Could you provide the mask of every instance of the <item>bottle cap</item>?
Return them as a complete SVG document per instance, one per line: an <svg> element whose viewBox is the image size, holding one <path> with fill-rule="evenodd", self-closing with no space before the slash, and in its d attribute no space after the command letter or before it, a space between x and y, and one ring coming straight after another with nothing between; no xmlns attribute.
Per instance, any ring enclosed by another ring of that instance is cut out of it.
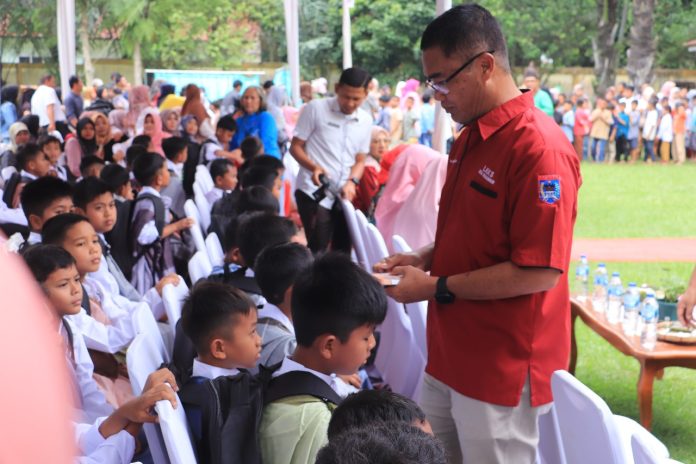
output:
<svg viewBox="0 0 696 464"><path fill-rule="evenodd" d="M620 273L616 271L615 270L612 274L613 277L619 277L620 275Z"/></svg>
<svg viewBox="0 0 696 464"><path fill-rule="evenodd" d="M629 287L635 287L637 286L635 282L629 282Z"/></svg>
<svg viewBox="0 0 696 464"><path fill-rule="evenodd" d="M606 263L598 263L598 267L606 267L605 264Z"/></svg>

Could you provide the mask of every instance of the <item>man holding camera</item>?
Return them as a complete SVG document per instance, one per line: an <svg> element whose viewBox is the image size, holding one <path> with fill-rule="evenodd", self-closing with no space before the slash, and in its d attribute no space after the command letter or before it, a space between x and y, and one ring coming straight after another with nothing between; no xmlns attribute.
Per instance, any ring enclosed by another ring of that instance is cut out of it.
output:
<svg viewBox="0 0 696 464"><path fill-rule="evenodd" d="M372 121L371 116L359 107L366 97L371 77L367 71L355 67L344 70L335 89L336 97L310 101L303 109L300 115L290 149L291 154L301 166L297 179L296 202L310 248L314 253L325 251L331 243L333 250L349 252L351 244L341 208L340 197L352 202L363 173L365 159L369 149Z"/></svg>

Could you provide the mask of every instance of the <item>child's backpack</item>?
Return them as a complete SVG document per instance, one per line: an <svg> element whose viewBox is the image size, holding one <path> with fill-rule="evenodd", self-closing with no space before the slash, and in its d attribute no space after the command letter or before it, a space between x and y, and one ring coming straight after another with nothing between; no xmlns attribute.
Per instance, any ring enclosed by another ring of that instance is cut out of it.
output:
<svg viewBox="0 0 696 464"><path fill-rule="evenodd" d="M33 180L22 176L18 172L14 172L6 182L4 186L2 199L8 208L12 208L12 209L20 207L20 195L22 187Z"/></svg>
<svg viewBox="0 0 696 464"><path fill-rule="evenodd" d="M132 274L132 270L134 263L132 252L129 239L129 233L131 218L131 212L133 204L132 200L116 201L117 217L116 222L111 231L105 234L105 238L111 248L111 254L120 268L126 278L130 281Z"/></svg>
<svg viewBox="0 0 696 464"><path fill-rule="evenodd" d="M317 376L305 371L291 371L272 379L269 383L264 396L264 404L268 404L286 398L297 396L311 396L325 403L330 410L334 409L341 403L342 399L329 385Z"/></svg>

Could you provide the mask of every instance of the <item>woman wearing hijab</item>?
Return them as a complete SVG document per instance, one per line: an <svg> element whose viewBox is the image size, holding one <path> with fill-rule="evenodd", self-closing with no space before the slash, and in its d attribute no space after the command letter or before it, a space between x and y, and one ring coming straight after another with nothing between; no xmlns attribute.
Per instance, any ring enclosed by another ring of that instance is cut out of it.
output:
<svg viewBox="0 0 696 464"><path fill-rule="evenodd" d="M25 114L19 121L25 124L29 132L31 141L35 141L38 139L39 125L39 116L32 114Z"/></svg>
<svg viewBox="0 0 696 464"><path fill-rule="evenodd" d="M128 109L128 114L126 120L126 127L130 136L134 133L136 123L142 111L151 106L149 91L149 87L142 85L134 86L129 92Z"/></svg>
<svg viewBox="0 0 696 464"><path fill-rule="evenodd" d="M31 137L29 130L25 124L21 122L16 122L10 126L8 131L9 135L9 147L0 157L0 168L3 168L16 165L16 154L19 146L29 142Z"/></svg>
<svg viewBox="0 0 696 464"><path fill-rule="evenodd" d="M98 153L99 148L96 141L95 123L88 117L81 117L78 121L76 129L76 137L72 137L65 143L65 151L68 168L75 178L81 177L80 164L83 157L94 155L103 159L103 153Z"/></svg>
<svg viewBox="0 0 696 464"><path fill-rule="evenodd" d="M287 94L283 86L277 85L273 85L269 91L267 101L267 111L273 116L278 132L278 142L281 146L290 139L290 135L287 134L285 124L285 118L283 109L287 104Z"/></svg>
<svg viewBox="0 0 696 464"><path fill-rule="evenodd" d="M162 122L158 110L154 108L147 108L141 112L136 124L136 135L148 135L151 140L151 147L154 152L159 154L164 157L164 153L162 147L162 142L163 138L167 138L171 136L162 130Z"/></svg>
<svg viewBox="0 0 696 464"><path fill-rule="evenodd" d="M162 130L167 133L173 136L178 136L181 134L179 126L180 124L180 111L176 109L168 109L166 110L161 110L160 114L162 122Z"/></svg>
<svg viewBox="0 0 696 464"><path fill-rule="evenodd" d="M383 127L373 125L369 152L366 158L364 171L359 184L356 189L356 195L352 202L355 208L361 210L371 222L374 222L374 209L377 203L378 197L384 184L380 182L380 176L381 168L380 163L384 154L388 149L390 142L389 133Z"/></svg>
<svg viewBox="0 0 696 464"><path fill-rule="evenodd" d="M19 87L15 85L11 85L9 86L4 86L0 94L0 142L5 143L10 143L9 127L18 120L17 103Z"/></svg>
<svg viewBox="0 0 696 464"><path fill-rule="evenodd" d="M206 110L202 100L200 88L194 84L189 84L186 89L185 93L186 99L182 108L181 114L182 116L193 115L199 127L198 131L201 136L206 139L213 138L215 134L209 115Z"/></svg>
<svg viewBox="0 0 696 464"><path fill-rule="evenodd" d="M241 99L242 116L237 119L237 129L231 143L231 149L233 150L240 147L242 141L247 137L251 136L258 137L262 142L265 149L265 154L273 156L279 159L281 158L280 150L278 144L278 130L273 117L266 109L265 95L262 89L257 86L250 86L244 92Z"/></svg>
<svg viewBox="0 0 696 464"><path fill-rule="evenodd" d="M113 148L116 143L121 143L128 138L119 130L112 128L108 118L103 113L94 111L87 114L94 123L95 127L95 138L98 148L97 155L108 162L118 162L122 160L124 155L121 151L114 155Z"/></svg>

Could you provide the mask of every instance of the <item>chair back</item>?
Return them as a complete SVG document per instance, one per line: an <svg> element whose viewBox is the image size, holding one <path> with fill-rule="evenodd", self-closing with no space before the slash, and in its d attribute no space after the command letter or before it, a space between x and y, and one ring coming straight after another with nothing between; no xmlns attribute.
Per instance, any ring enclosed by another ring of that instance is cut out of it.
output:
<svg viewBox="0 0 696 464"><path fill-rule="evenodd" d="M196 225L192 226L189 230L191 234L197 251L207 252L205 241L203 237L202 228L201 216L195 203L189 199L184 204L184 211L187 217L193 219L196 223Z"/></svg>
<svg viewBox="0 0 696 464"><path fill-rule="evenodd" d="M172 331L175 333L177 323L181 317L183 302L189 292L189 288L181 277L178 285L168 284L162 289L162 298L169 325Z"/></svg>
<svg viewBox="0 0 696 464"><path fill-rule="evenodd" d="M366 249L364 240L358 228L356 216L356 211L352 203L342 199L342 208L348 228L353 248L354 249L358 264L369 272L371 272L368 262Z"/></svg>
<svg viewBox="0 0 696 464"><path fill-rule="evenodd" d="M210 261L213 266L222 266L224 263L224 251L221 243L218 236L216 232L212 232L205 238L205 243L207 251Z"/></svg>
<svg viewBox="0 0 696 464"><path fill-rule="evenodd" d="M193 184L194 197L194 201L198 210L200 217L200 223L201 227L204 232L208 230L211 222L211 210L212 208L206 197L202 187L197 183Z"/></svg>
<svg viewBox="0 0 696 464"><path fill-rule="evenodd" d="M195 284L200 279L208 277L211 273L213 268L205 251L197 251L188 263L189 274L192 284Z"/></svg>
<svg viewBox="0 0 696 464"><path fill-rule="evenodd" d="M167 400L158 401L155 406L163 436L166 449L171 464L196 464L196 459L191 434L183 406L177 394L177 409L173 408L171 403Z"/></svg>
<svg viewBox="0 0 696 464"><path fill-rule="evenodd" d="M207 193L214 188L214 181L208 169L205 165L198 165L196 168L196 172L194 178L194 182L199 183L202 189L204 194Z"/></svg>

